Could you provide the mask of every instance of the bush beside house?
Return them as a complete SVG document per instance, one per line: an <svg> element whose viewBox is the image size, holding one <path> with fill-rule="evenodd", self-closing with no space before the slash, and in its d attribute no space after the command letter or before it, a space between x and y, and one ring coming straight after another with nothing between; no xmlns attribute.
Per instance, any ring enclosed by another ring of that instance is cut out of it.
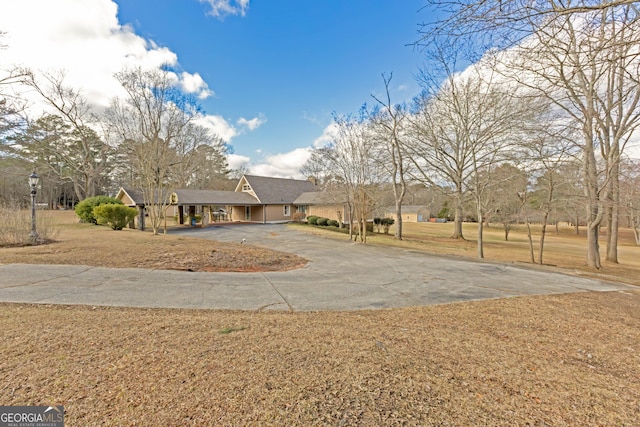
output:
<svg viewBox="0 0 640 427"><path fill-rule="evenodd" d="M114 230L121 230L134 219L137 214L137 209L125 206L122 204L112 204L108 203L97 206L93 208L93 215L99 225L108 225Z"/></svg>
<svg viewBox="0 0 640 427"><path fill-rule="evenodd" d="M93 196L95 197L90 197L82 201L76 205L75 210L76 213L82 222L96 224L98 224L97 220L93 212L94 208L100 206L100 205L111 204L123 205L123 202L119 199L107 196Z"/></svg>

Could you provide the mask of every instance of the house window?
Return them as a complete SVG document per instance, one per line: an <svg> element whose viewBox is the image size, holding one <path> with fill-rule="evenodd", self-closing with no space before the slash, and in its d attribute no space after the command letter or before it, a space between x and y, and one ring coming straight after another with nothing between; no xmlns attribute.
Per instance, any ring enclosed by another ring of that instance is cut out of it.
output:
<svg viewBox="0 0 640 427"><path fill-rule="evenodd" d="M290 205L284 205L284 216L290 216Z"/></svg>
<svg viewBox="0 0 640 427"><path fill-rule="evenodd" d="M298 205L297 208L297 212L306 213L307 211L307 205Z"/></svg>
<svg viewBox="0 0 640 427"><path fill-rule="evenodd" d="M251 191L251 186L248 184L244 184L242 188L242 191L245 192Z"/></svg>

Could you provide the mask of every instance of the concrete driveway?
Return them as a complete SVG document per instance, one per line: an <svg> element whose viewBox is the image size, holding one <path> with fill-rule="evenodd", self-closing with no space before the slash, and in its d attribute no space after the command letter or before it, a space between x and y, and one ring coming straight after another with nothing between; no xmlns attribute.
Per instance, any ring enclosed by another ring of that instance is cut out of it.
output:
<svg viewBox="0 0 640 427"><path fill-rule="evenodd" d="M186 229L174 232L183 235L225 241L240 242L245 239L246 243L299 254L310 261L304 268L286 272L250 273L209 273L163 270L121 269L81 266L22 265L16 264L0 265L0 301L37 303L179 308L306 311L317 310L349 310L417 306L523 295L552 294L587 291L612 291L636 288L630 286L550 272L493 263L468 261L452 257L433 256L411 250L367 246L345 240L337 240L305 234L282 225L228 225L197 229Z"/></svg>

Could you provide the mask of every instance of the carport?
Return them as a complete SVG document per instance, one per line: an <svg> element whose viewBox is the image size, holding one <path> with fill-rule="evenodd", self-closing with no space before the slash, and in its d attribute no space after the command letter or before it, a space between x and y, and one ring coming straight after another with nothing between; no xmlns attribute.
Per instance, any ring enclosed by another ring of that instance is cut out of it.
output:
<svg viewBox="0 0 640 427"><path fill-rule="evenodd" d="M224 220L242 220L246 218L238 218L238 212L243 213L248 209L256 209L253 207L261 205L252 196L244 192L201 190L180 189L173 192L170 199L170 205L174 207L174 215L178 214L178 223L183 225L185 216L193 217L197 214L203 214L203 223L220 219L220 213L224 211Z"/></svg>

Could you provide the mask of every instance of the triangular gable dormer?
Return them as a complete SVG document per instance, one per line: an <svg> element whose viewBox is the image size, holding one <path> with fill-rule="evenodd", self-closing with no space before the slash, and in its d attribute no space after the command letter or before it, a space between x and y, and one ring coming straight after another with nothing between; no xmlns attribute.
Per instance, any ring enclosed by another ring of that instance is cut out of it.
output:
<svg viewBox="0 0 640 427"><path fill-rule="evenodd" d="M130 189L126 189L121 187L117 193L116 198L122 201L124 205L129 206L143 206L144 203L141 192Z"/></svg>
<svg viewBox="0 0 640 427"><path fill-rule="evenodd" d="M245 192L249 194L255 198L260 202L259 198L253 189L245 176L243 175L238 184L235 190L235 192Z"/></svg>

